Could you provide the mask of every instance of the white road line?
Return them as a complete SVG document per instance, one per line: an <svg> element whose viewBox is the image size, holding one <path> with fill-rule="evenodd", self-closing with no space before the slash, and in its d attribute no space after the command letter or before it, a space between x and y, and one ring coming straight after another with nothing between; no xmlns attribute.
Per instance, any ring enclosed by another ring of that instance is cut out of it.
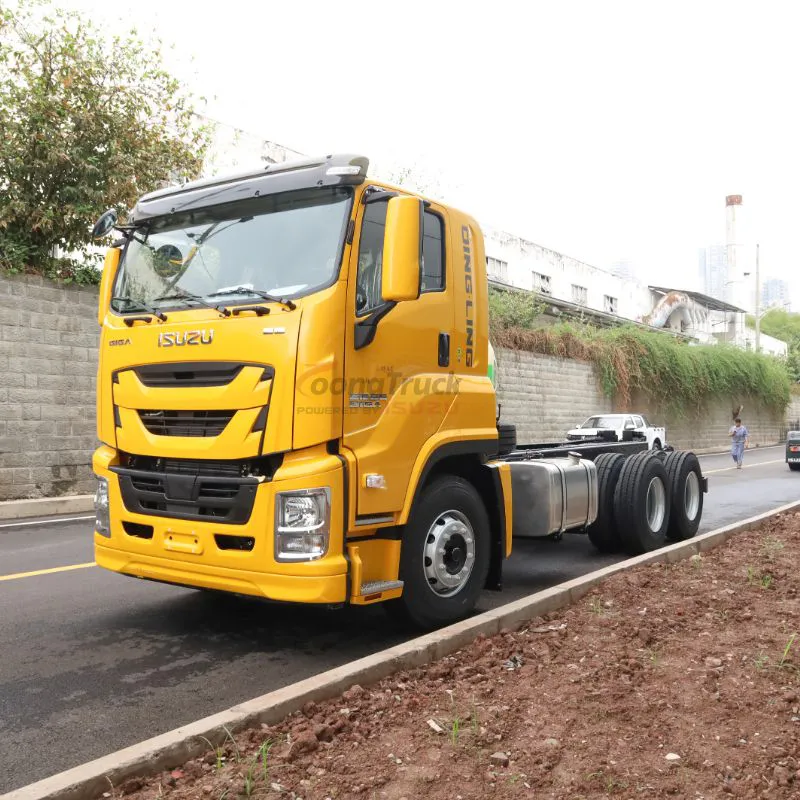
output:
<svg viewBox="0 0 800 800"><path fill-rule="evenodd" d="M21 522L16 522L0 524L0 529L4 528L37 525L53 524L85 520L94 519L94 515L87 515L89 516L84 516L46 520L41 520Z"/></svg>
<svg viewBox="0 0 800 800"><path fill-rule="evenodd" d="M761 462L754 464L744 464L742 468L745 469L754 468L766 465L778 463L784 463L785 459L778 459L769 461ZM705 475L728 471L737 470L736 466L705 471L702 473Z"/></svg>

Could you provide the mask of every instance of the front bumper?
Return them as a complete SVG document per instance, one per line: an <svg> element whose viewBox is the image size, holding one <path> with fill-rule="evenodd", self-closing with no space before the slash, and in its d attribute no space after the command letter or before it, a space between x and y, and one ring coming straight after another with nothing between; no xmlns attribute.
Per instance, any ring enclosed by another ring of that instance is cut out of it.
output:
<svg viewBox="0 0 800 800"><path fill-rule="evenodd" d="M96 561L99 567L131 576L181 585L257 596L277 601L303 603L338 604L347 600L348 565L343 546L343 474L341 462L321 449L318 453L305 453L297 459L287 458L272 480L258 485L250 516L244 524L228 524L214 520L189 520L139 513L126 508L120 489L119 476L112 471L117 455L113 448L101 447L95 453L93 463L95 474L108 480L110 519L110 536L94 535ZM330 486L331 514L329 546L325 556L312 561L280 562L275 559L273 530L275 515L275 499L278 492L319 487ZM230 541L247 544L231 550Z"/></svg>
<svg viewBox="0 0 800 800"><path fill-rule="evenodd" d="M277 601L298 603L335 604L345 602L347 574L328 576L289 575L210 566L199 563L190 564L152 555L135 554L105 546L101 543L103 537L95 536L95 558L97 565L109 570L135 577L190 587L212 589L232 593L251 595Z"/></svg>

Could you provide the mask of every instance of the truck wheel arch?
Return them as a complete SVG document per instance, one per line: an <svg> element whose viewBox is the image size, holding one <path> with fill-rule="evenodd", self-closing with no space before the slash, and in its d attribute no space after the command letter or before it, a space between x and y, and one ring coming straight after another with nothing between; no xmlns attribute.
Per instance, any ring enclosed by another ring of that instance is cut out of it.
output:
<svg viewBox="0 0 800 800"><path fill-rule="evenodd" d="M422 469L413 471L420 476L416 482L410 481L406 503L403 511L402 524L407 521L412 509L424 494L425 489L438 477L449 475L462 478L471 484L479 494L489 519L491 543L491 558L486 588L499 589L501 583L502 563L506 555L507 524L502 484L498 470L486 466L486 460L496 455L498 446L497 439L446 442L440 445L430 453Z"/></svg>

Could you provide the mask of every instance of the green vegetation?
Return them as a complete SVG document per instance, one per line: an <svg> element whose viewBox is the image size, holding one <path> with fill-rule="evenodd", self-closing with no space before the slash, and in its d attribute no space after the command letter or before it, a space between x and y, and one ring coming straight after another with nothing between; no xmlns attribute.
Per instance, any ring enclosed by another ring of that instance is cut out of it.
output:
<svg viewBox="0 0 800 800"><path fill-rule="evenodd" d="M490 287L488 300L490 323L493 333L506 328L534 328L545 307L545 303L540 296L530 292L496 290Z"/></svg>
<svg viewBox="0 0 800 800"><path fill-rule="evenodd" d="M788 346L787 368L793 381L800 381L800 314L786 311L782 309L772 309L765 314L761 320L760 329L762 333L779 339L786 342ZM750 328L755 328L755 318L749 315L746 322Z"/></svg>
<svg viewBox="0 0 800 800"><path fill-rule="evenodd" d="M197 176L207 144L207 130L197 124L191 95L162 66L160 43L140 41L134 32L125 37L109 36L78 13L57 8L39 0L0 5L0 251L0 270L9 273L33 272L63 282L96 283L100 275L87 252L93 223L107 207L115 207L123 214L140 195L168 181ZM55 257L56 248L72 256Z"/></svg>
<svg viewBox="0 0 800 800"><path fill-rule="evenodd" d="M535 307L536 299L526 293L496 292L490 291L490 327L493 345L593 363L597 369L604 393L622 405L628 405L639 395L655 403L657 407L676 416L702 412L707 401L712 397L753 398L781 414L789 402L791 382L787 367L780 359L724 345L692 345L680 338L644 329L632 324L608 329L599 329L576 322L536 328L541 306ZM498 299L495 294L509 295Z"/></svg>

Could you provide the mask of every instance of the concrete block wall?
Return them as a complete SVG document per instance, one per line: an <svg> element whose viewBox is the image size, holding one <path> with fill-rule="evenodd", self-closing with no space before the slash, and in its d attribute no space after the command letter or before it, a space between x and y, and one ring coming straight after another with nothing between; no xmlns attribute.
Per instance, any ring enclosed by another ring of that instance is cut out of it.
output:
<svg viewBox="0 0 800 800"><path fill-rule="evenodd" d="M708 403L702 412L679 417L664 413L643 398L635 398L629 409L618 407L604 395L592 364L518 351L498 347L498 393L501 404L501 421L517 425L517 441L524 443L562 440L568 429L593 414L630 410L645 414L652 424L665 426L668 443L677 448L705 452L723 451L729 447L728 431L732 423L733 408L743 405L742 418L750 432L752 446L765 446L782 441L789 420L800 420L800 397L795 397L785 416L768 411L751 398L722 398Z"/></svg>
<svg viewBox="0 0 800 800"><path fill-rule="evenodd" d="M527 443L563 440L566 431L593 414L612 411L612 403L603 393L596 378L592 365L582 362L534 354L527 352L498 348L496 354L498 365L498 399L501 404L501 421L517 425L517 442Z"/></svg>
<svg viewBox="0 0 800 800"><path fill-rule="evenodd" d="M783 440L786 424L784 416L765 409L750 397L737 398L735 403L721 399L709 403L701 413L680 418L672 417L649 410L645 411L655 424L661 424L666 427L668 443L680 449L686 449L702 452L725 451L731 446L728 432L733 422L734 407L743 406L740 415L749 432L751 446L758 447L773 445Z"/></svg>
<svg viewBox="0 0 800 800"><path fill-rule="evenodd" d="M60 287L35 276L0 276L0 500L92 493L95 485L91 468L91 455L96 446L95 385L99 332L96 320L97 289L92 287ZM601 389L591 364L499 348L497 354L501 421L517 424L519 442L560 441L568 429L592 414L617 410ZM677 447L698 450L726 450L733 399L712 404L700 418L668 419L643 403L636 408L667 428L667 440ZM777 443L792 421L800 421L800 397L794 397L785 417L769 414L747 398L735 399L745 407L742 415L756 445Z"/></svg>
<svg viewBox="0 0 800 800"><path fill-rule="evenodd" d="M786 423L787 429L791 429L800 430L800 396L796 395L792 395L791 401L786 414Z"/></svg>
<svg viewBox="0 0 800 800"><path fill-rule="evenodd" d="M96 319L97 289L92 287L60 287L39 277L0 275L0 500L89 493L95 491L90 458L96 445L95 386L99 331Z"/></svg>

